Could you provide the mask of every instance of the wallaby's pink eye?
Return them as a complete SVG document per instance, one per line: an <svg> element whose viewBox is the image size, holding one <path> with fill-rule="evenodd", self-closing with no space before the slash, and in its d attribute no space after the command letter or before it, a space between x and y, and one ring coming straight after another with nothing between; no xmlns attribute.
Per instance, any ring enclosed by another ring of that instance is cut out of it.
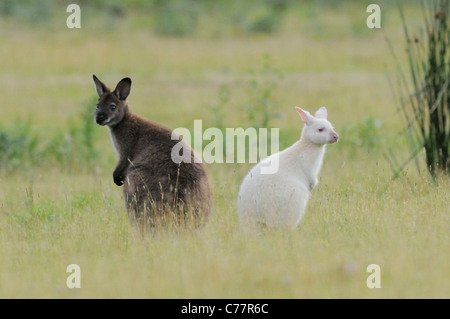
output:
<svg viewBox="0 0 450 319"><path fill-rule="evenodd" d="M319 127L318 132L322 132L326 129L324 128L320 128Z"/></svg>

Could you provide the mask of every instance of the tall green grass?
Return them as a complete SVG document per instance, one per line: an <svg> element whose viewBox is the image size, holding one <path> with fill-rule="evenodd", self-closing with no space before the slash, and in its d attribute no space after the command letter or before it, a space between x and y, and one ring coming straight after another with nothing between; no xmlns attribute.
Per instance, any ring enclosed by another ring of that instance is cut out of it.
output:
<svg viewBox="0 0 450 319"><path fill-rule="evenodd" d="M406 163L416 158L418 153L424 150L426 167L433 178L442 173L449 175L450 171L450 51L450 0L435 0L422 5L424 13L423 19L424 24L421 36L416 32L412 34L402 10L400 6L400 11L407 47L407 56L409 64L409 82L406 76L402 73L400 88L401 94L400 99L400 109L405 121L405 135L409 137L410 155ZM395 156L391 155L393 165L395 169L395 175L399 174L403 167L393 163L398 161Z"/></svg>

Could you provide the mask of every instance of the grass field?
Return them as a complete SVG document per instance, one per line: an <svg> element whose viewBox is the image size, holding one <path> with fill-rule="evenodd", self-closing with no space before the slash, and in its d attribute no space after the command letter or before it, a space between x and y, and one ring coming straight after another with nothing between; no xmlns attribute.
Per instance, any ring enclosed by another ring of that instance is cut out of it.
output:
<svg viewBox="0 0 450 319"><path fill-rule="evenodd" d="M77 147L57 160L38 152L14 164L3 162L0 171L0 298L450 298L450 181L443 177L433 184L425 171L418 173L412 162L396 181L385 157L388 148L394 148L402 159L408 157L405 141L399 134L403 126L386 74L395 78L397 70L384 37L388 36L400 58L404 52L404 40L396 6L383 1L382 29L372 31L365 26L367 4L356 2L330 6L306 2L287 12L279 31L273 34L211 34L209 30L219 30L212 19L202 18L195 35L187 37L163 37L146 30L144 13L129 12L127 18L109 23L103 17L97 21L93 13L88 13L81 29L71 30L65 27L66 12L63 7L48 26L23 23L12 17L0 18L0 96L0 128L10 133L21 123L29 123L29 136L35 136L39 147L58 136L64 137L95 96L92 73L112 87L123 77L130 76L134 82L128 104L134 112L171 128L182 127L193 128L194 119L203 119L203 128L216 126L219 119L227 127L248 127L256 124L247 107L269 91L271 110L285 116L270 118L270 126L280 128L280 148L286 147L298 139L303 125L293 106L313 111L324 105L328 108L329 118L340 135L339 143L328 147L318 185L314 191L298 230L286 232L267 232L257 236L245 235L238 230L236 202L240 183L252 164L211 164L207 166L214 194L214 211L209 223L197 232L142 237L129 225L120 188L115 185L111 176L117 159L106 128L94 125L91 135L96 156L77 157ZM66 285L68 264L78 264L81 269L81 289L69 289ZM381 288L368 289L366 283L370 263L381 267ZM418 26L419 6L410 6L405 10L413 26ZM227 87L231 96L223 102L218 93L221 87Z"/></svg>

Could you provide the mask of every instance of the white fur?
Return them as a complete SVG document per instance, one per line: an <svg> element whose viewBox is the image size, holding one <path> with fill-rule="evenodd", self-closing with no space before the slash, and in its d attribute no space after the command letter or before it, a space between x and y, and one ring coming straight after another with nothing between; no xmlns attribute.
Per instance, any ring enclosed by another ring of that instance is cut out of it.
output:
<svg viewBox="0 0 450 319"><path fill-rule="evenodd" d="M322 107L316 113L314 118L307 112L297 107L297 110L305 124L299 141L286 149L267 158L256 165L246 176L240 188L238 202L238 214L241 227L247 229L262 224L269 227L284 228L295 228L299 223L305 211L310 195L311 190L317 185L319 172L321 168L326 144L337 142L338 136L330 122L326 120L327 114L326 108ZM268 161L274 160L274 156L278 156L279 168L275 174L261 174L261 167L267 165Z"/></svg>
<svg viewBox="0 0 450 319"><path fill-rule="evenodd" d="M121 153L120 154L120 150L119 143L118 143L114 134L112 134L110 126L108 126L110 133L110 137L115 150L116 150L117 156L119 157Z"/></svg>

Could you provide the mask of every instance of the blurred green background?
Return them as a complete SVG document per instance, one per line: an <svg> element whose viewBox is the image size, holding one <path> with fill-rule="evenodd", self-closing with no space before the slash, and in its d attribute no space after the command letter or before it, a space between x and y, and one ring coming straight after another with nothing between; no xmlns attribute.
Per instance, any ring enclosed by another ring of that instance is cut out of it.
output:
<svg viewBox="0 0 450 319"><path fill-rule="evenodd" d="M112 87L123 77L130 76L134 83L130 103L136 112L174 128L179 126L191 128L195 119L203 119L207 126L224 127L272 126L285 128L280 132L282 148L291 143L298 137L298 125L291 109L296 105L314 110L323 105L330 107L336 123L348 136L341 143L377 151L377 144L393 140L381 138L381 124L387 127L398 124L386 73L395 74L395 65L388 66L392 61L384 37L388 34L402 54L400 27L396 5L389 1L381 1L383 29L369 29L366 25L368 1L297 1L287 0L211 1L189 0L147 1L80 1L81 15L81 29L69 29L66 25L68 1L17 1L1 0L0 5L0 33L2 40L0 55L0 93L4 96L0 129L0 159L4 167L14 168L28 162L38 164L58 162L66 167L107 150L96 144L99 130L90 120L96 92L92 89L91 77L94 73ZM410 1L407 6L413 25L420 14L420 5Z"/></svg>

